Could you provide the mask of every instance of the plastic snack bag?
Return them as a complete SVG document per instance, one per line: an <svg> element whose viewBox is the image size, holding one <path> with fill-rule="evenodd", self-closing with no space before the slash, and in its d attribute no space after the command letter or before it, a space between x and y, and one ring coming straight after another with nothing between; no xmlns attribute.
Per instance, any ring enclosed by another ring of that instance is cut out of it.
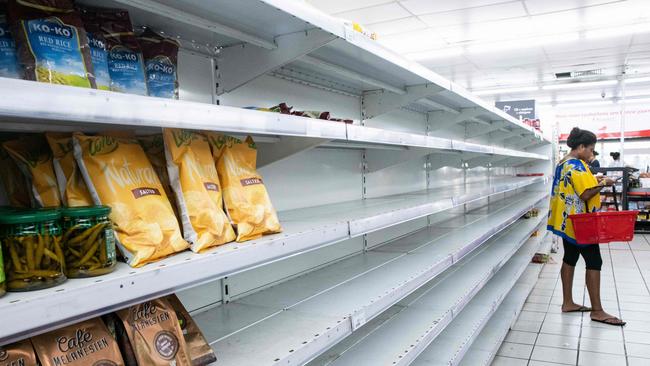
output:
<svg viewBox="0 0 650 366"><path fill-rule="evenodd" d="M171 305L163 298L158 298L115 312L121 320L137 363L141 366L191 366L191 362L185 341L176 313Z"/></svg>
<svg viewBox="0 0 650 366"><path fill-rule="evenodd" d="M53 157L46 140L43 135L24 135L17 139L4 142L3 146L16 163L31 188L31 194L35 206L40 207L57 207L61 205L60 195L53 166Z"/></svg>
<svg viewBox="0 0 650 366"><path fill-rule="evenodd" d="M68 365L72 366L99 365L125 366L117 344L100 318L94 318L41 335L32 337L32 342L42 366L53 366Z"/></svg>
<svg viewBox="0 0 650 366"><path fill-rule="evenodd" d="M16 46L12 32L6 18L6 1L0 0L0 77L17 78L21 78L22 73L17 56Z"/></svg>
<svg viewBox="0 0 650 366"><path fill-rule="evenodd" d="M139 143L136 139L107 136L86 136L75 133L73 142L75 159L96 205L109 205L112 209L110 218L113 223L119 248L131 266L138 267L186 249L189 245L182 237L178 223L160 180Z"/></svg>
<svg viewBox="0 0 650 366"><path fill-rule="evenodd" d="M222 209L222 199L219 179L208 140L204 135L190 130L174 129L164 129L165 152L169 176L172 188L176 194L176 201L179 207L184 236L190 243L193 251L199 252L213 246L219 245L235 240L235 234L228 218Z"/></svg>
<svg viewBox="0 0 650 366"><path fill-rule="evenodd" d="M31 206L31 199L28 189L28 185L23 174L21 172L13 159L4 148L0 145L0 169L3 173L0 176L0 184L3 190L3 194L6 198L10 206L26 208Z"/></svg>
<svg viewBox="0 0 650 366"><path fill-rule="evenodd" d="M53 154L53 165L63 203L67 206L71 207L84 206L90 206L94 204L87 187L80 173L74 158L72 139L72 134L60 133L51 133L47 132L46 137Z"/></svg>
<svg viewBox="0 0 650 366"><path fill-rule="evenodd" d="M177 65L179 44L175 40L164 37L147 28L143 34L138 39L144 56L147 85L149 96L159 97L173 99L178 99L178 90Z"/></svg>
<svg viewBox="0 0 650 366"><path fill-rule="evenodd" d="M273 207L261 176L256 169L257 150L255 144L250 136L244 141L228 136L212 133L208 133L220 180L223 191L224 204L237 232L237 241L240 242L258 238L265 234L277 233L282 231L276 212Z"/></svg>
<svg viewBox="0 0 650 366"><path fill-rule="evenodd" d="M87 36L79 15L74 9L72 1L68 0L10 0L7 7L8 19L15 37L18 54L24 73L25 79L49 83L91 88L96 88L94 73Z"/></svg>
<svg viewBox="0 0 650 366"><path fill-rule="evenodd" d="M163 138L163 134L152 134L154 135L138 136L137 138L144 151L157 174L173 209L176 217L180 218L175 194L171 187L169 176L167 170L167 164L165 156L165 151Z"/></svg>
<svg viewBox="0 0 650 366"><path fill-rule="evenodd" d="M127 11L119 9L95 8L82 8L83 19L85 27L91 34L103 36L106 42L106 48L108 56L108 68L110 79L110 90L118 92L141 95L148 95L146 83L143 56Z"/></svg>

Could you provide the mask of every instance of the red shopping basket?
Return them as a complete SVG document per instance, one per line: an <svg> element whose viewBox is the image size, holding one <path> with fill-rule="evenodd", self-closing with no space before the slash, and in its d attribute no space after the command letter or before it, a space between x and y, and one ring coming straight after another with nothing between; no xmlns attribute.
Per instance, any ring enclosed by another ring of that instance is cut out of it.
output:
<svg viewBox="0 0 650 366"><path fill-rule="evenodd" d="M607 243L617 241L632 241L634 234L635 223L638 211L617 211L613 212L600 212L568 215L572 221L576 237L576 241L580 244L594 244Z"/></svg>

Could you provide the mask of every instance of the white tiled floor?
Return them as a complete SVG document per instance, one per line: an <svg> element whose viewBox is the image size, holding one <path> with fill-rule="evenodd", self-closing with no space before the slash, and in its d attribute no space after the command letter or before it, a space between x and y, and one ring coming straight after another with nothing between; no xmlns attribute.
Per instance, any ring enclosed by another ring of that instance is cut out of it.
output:
<svg viewBox="0 0 650 366"><path fill-rule="evenodd" d="M603 303L605 310L622 318L629 323L623 328L615 327L590 321L589 313L561 313L562 291L559 272L562 261L562 252L552 255L552 262L545 266L518 319L510 331L493 362L492 366L555 366L559 365L612 366L650 366L650 235L636 235L632 242L600 245L604 263L602 271L601 288ZM576 268L576 277L574 281L574 301L589 306L589 299L584 284L584 263L581 257Z"/></svg>

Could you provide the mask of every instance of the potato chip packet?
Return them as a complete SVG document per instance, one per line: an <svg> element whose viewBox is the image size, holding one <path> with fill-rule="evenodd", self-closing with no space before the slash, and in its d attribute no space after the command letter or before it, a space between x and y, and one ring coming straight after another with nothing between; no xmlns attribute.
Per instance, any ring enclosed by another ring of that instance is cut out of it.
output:
<svg viewBox="0 0 650 366"><path fill-rule="evenodd" d="M223 211L221 189L217 172L212 155L209 142L205 136L194 131L178 129L164 129L163 134L168 172L172 188L175 192L185 239L189 241L193 251L199 252L213 246L219 245L235 240L235 234L228 218Z"/></svg>
<svg viewBox="0 0 650 366"><path fill-rule="evenodd" d="M139 143L136 139L107 136L86 136L75 133L73 142L75 158L95 204L109 205L112 209L110 216L113 223L119 248L131 266L137 267L186 249L189 245L182 237L176 217L159 178Z"/></svg>
<svg viewBox="0 0 650 366"><path fill-rule="evenodd" d="M94 318L44 334L36 336L31 339L42 366L56 366L67 365L71 366L100 365L125 366L117 344L100 318Z"/></svg>
<svg viewBox="0 0 650 366"><path fill-rule="evenodd" d="M261 176L256 169L257 149L250 135L244 142L236 138L215 133L207 133L217 166L217 170L223 190L223 198L228 214L236 228L238 242L245 241L258 238L265 234L278 233L282 231L276 212L273 207Z"/></svg>
<svg viewBox="0 0 650 366"><path fill-rule="evenodd" d="M72 134L47 132L45 135L53 155L53 166L63 204L69 207L90 206L94 204L87 187L81 175L73 154Z"/></svg>
<svg viewBox="0 0 650 366"><path fill-rule="evenodd" d="M9 154L12 157L27 181L31 189L31 194L35 206L40 207L57 207L61 205L60 193L53 167L53 159L52 154L46 140L43 135L23 135L17 139L4 142L3 146Z"/></svg>
<svg viewBox="0 0 650 366"><path fill-rule="evenodd" d="M157 174L173 209L177 220L180 217L176 200L175 194L171 187L169 176L167 170L167 164L165 156L165 151L163 138L163 134L152 134L154 135L138 136L137 138L144 151Z"/></svg>

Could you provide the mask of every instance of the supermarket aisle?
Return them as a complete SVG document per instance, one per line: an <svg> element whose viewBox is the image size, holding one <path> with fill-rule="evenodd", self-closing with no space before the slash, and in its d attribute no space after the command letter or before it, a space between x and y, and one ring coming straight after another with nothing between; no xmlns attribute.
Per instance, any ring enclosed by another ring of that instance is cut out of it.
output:
<svg viewBox="0 0 650 366"><path fill-rule="evenodd" d="M562 314L560 310L562 299L559 275L562 253L552 254L553 261L545 266L517 321L513 326L492 365L501 366L583 365L588 366L646 366L650 365L650 235L637 235L633 242L601 245L604 263L602 273L602 295L604 308L610 313L621 316L628 324L622 328L591 322L588 313L578 313ZM584 261L580 259L576 271L576 278L574 282L574 300L589 305L589 299L584 286Z"/></svg>

